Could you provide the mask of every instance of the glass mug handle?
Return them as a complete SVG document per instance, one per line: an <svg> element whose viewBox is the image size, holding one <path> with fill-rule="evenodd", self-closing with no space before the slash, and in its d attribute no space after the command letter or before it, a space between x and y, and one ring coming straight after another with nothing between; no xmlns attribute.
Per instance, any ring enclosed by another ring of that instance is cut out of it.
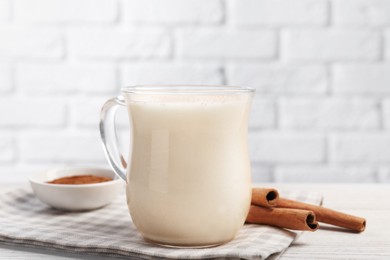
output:
<svg viewBox="0 0 390 260"><path fill-rule="evenodd" d="M116 174L124 180L126 181L126 172L127 164L123 156L120 152L118 145L118 140L116 132L115 123L115 116L118 106L125 106L125 102L122 96L118 96L118 97L110 99L104 104L101 110L100 117L100 122L99 126L101 138L103 144L103 148L108 161L110 165Z"/></svg>

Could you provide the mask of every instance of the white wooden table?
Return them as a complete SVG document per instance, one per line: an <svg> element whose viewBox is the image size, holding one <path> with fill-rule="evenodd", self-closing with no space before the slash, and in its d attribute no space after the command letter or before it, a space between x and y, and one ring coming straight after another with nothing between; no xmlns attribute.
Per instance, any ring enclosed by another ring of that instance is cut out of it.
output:
<svg viewBox="0 0 390 260"><path fill-rule="evenodd" d="M257 184L261 186L270 186L282 189L306 190L318 192L324 195L324 206L343 211L347 213L358 215L367 219L367 230L360 234L337 230L336 228L322 225L322 228L317 231L312 233L306 232L293 243L282 256L281 259L377 259L390 259L390 184ZM31 249L18 246L7 246L0 243L0 259L27 259L31 260L38 259L107 259L107 257L100 257L77 254L66 253L55 251ZM27 184L18 183L20 184L0 184L0 192L4 192L19 187L27 186Z"/></svg>

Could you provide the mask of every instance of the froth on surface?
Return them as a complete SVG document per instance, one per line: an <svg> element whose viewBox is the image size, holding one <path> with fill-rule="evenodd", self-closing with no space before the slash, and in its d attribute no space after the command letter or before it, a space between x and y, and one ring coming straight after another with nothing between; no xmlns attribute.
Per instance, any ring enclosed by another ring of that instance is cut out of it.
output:
<svg viewBox="0 0 390 260"><path fill-rule="evenodd" d="M165 104L169 103L190 104L198 103L205 104L216 104L221 103L246 101L251 98L251 94L245 93L246 94L242 94L224 95L211 95L207 94L201 95L202 94L192 95L188 95L182 94L178 95L166 94L146 94L148 95L142 94L125 94L124 96L127 102L140 102L144 103Z"/></svg>

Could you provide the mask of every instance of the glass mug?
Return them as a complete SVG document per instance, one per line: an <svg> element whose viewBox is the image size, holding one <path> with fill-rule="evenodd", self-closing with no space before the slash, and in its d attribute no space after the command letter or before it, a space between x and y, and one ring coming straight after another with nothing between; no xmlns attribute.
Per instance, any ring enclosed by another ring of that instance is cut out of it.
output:
<svg viewBox="0 0 390 260"><path fill-rule="evenodd" d="M162 245L177 247L205 247L218 245L232 240L244 223L249 209L251 197L251 177L247 138L249 113L254 90L246 88L225 86L206 86L185 85L181 86L139 86L122 88L122 96L106 101L101 112L100 132L108 162L115 172L126 181L127 203L134 225L146 240ZM129 161L125 161L118 148L114 123L117 106L127 107L131 129L131 140Z"/></svg>

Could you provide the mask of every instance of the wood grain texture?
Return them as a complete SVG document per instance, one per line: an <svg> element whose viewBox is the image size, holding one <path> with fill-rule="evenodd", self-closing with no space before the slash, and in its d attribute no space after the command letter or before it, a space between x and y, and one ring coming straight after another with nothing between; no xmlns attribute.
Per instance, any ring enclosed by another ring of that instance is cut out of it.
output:
<svg viewBox="0 0 390 260"><path fill-rule="evenodd" d="M390 184L283 184L268 183L264 184L256 184L258 186L279 188L283 197L283 190L305 190L320 193L324 195L324 206L343 211L347 213L364 217L367 219L367 229L362 233L358 234L351 232L339 230L335 227L327 226L323 224L320 229L313 233L307 231L295 241L286 251L281 257L282 260L291 259L390 259L390 229L386 224L390 217ZM108 259L99 257L79 254L72 254L55 251L31 249L0 244L0 260L27 259L34 260L63 259ZM0 184L0 193L20 187L27 187L27 183L17 183L15 184Z"/></svg>

